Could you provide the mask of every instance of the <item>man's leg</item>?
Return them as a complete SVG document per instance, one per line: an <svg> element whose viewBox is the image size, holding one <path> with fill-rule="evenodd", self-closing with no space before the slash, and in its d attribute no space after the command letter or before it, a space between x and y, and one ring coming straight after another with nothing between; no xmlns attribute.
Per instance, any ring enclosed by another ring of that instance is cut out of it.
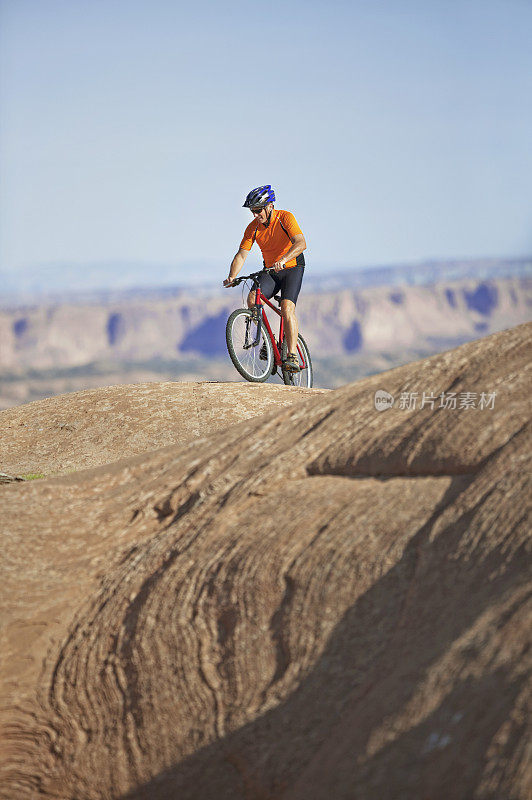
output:
<svg viewBox="0 0 532 800"><path fill-rule="evenodd" d="M304 265L287 268L280 274L283 276L281 310L284 322L287 347L289 353L297 354L298 323L295 312L296 303L300 292L304 271Z"/></svg>
<svg viewBox="0 0 532 800"><path fill-rule="evenodd" d="M298 324L295 312L295 303L287 299L281 300L281 311L283 318L288 352L297 353Z"/></svg>

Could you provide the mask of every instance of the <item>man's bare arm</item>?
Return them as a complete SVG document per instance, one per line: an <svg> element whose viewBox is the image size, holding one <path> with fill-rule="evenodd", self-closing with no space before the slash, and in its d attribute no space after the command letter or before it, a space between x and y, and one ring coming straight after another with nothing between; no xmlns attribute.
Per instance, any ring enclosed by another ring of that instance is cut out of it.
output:
<svg viewBox="0 0 532 800"><path fill-rule="evenodd" d="M227 287L231 285L233 280L235 279L242 268L245 261L249 252L249 251L240 248L234 257L231 264L230 268L229 277L222 283Z"/></svg>
<svg viewBox="0 0 532 800"><path fill-rule="evenodd" d="M303 234L296 234L291 238L292 246L282 258L273 265L276 271L278 271L284 268L287 262L295 258L306 249L307 245Z"/></svg>

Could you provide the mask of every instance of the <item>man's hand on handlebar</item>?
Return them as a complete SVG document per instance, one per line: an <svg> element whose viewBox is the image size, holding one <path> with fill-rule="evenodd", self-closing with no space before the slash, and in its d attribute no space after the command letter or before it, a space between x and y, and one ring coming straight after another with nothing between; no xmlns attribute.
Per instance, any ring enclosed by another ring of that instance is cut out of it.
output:
<svg viewBox="0 0 532 800"><path fill-rule="evenodd" d="M236 284L234 283L235 279L229 278L228 278L223 281L223 286L227 288L233 287L232 286Z"/></svg>

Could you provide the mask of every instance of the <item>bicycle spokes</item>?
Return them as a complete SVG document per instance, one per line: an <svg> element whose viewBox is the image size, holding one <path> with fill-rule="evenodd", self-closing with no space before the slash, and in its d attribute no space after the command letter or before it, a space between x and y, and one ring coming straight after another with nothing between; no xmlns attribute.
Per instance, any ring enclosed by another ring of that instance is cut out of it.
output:
<svg viewBox="0 0 532 800"><path fill-rule="evenodd" d="M271 373L274 363L274 356L271 341L261 320L253 323L249 310L238 309L229 316L226 328L226 339L231 360L240 374L247 380L261 382L267 379ZM255 325L257 325L257 336L255 330Z"/></svg>

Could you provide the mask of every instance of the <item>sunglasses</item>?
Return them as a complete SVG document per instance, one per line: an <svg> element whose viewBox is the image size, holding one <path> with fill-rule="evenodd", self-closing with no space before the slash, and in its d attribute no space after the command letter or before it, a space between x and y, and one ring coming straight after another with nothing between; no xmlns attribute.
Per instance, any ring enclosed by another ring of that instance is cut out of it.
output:
<svg viewBox="0 0 532 800"><path fill-rule="evenodd" d="M261 213L264 209L264 207L260 208L252 208L250 209L252 213L252 214L257 215Z"/></svg>

